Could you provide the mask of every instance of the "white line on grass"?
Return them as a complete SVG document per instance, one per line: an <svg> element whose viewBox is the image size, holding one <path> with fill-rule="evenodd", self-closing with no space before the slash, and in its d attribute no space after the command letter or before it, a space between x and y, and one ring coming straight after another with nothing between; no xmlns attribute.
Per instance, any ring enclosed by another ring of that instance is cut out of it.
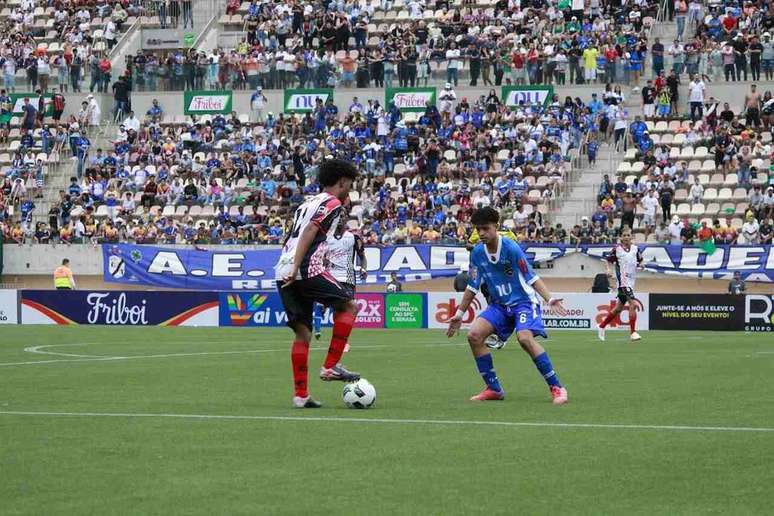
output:
<svg viewBox="0 0 774 516"><path fill-rule="evenodd" d="M24 348L25 352L48 355L84 358L104 358L104 356L75 354L72 354L50 351L46 348L59 347L85 346L89 344L73 343L69 344L59 344L45 345L33 346Z"/></svg>
<svg viewBox="0 0 774 516"><path fill-rule="evenodd" d="M762 427L693 426L679 425L649 425L627 424L535 422L505 421L444 420L424 419L333 417L295 416L214 415L206 414L133 413L68 412L8 411L0 411L0 415L13 416L68 417L117 418L192 419L214 421L222 420L300 422L362 423L455 426L483 426L582 429L648 430L707 432L731 432L774 433L774 428Z"/></svg>
<svg viewBox="0 0 774 516"><path fill-rule="evenodd" d="M65 363L90 362L104 362L143 359L186 357L216 355L251 354L281 352L288 352L288 348L273 348L269 349L249 350L222 351L162 354L146 355L112 356L105 356L101 357L86 355L81 358L44 360L4 363L0 363L0 367L9 366L16 366ZM390 347L386 345L356 345L351 349L356 350L375 350L386 349ZM418 347L460 347L468 345L464 343L442 343L440 344L434 344L418 345ZM310 350L327 350L329 347L311 347ZM78 355L71 355L77 358Z"/></svg>

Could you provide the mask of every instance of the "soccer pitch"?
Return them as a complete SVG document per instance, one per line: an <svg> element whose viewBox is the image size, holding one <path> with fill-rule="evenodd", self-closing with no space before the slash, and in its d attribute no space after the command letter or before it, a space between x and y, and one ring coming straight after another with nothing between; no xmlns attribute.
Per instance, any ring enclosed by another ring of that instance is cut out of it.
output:
<svg viewBox="0 0 774 516"><path fill-rule="evenodd" d="M0 514L480 514L767 514L774 502L771 467L774 462L774 340L769 334L644 332L642 341L632 345L624 332L610 332L604 344L591 332L551 332L545 344L571 399L567 406L552 406L546 384L514 340L493 356L508 398L503 402L474 403L467 400L483 387L463 335L449 341L440 330L355 330L343 363L375 384L378 396L373 410L347 410L341 400L342 384L320 382L315 375L327 347L328 329L310 355L310 392L325 405L319 410L291 410L292 382L289 360L290 330L17 326L0 328Z"/></svg>

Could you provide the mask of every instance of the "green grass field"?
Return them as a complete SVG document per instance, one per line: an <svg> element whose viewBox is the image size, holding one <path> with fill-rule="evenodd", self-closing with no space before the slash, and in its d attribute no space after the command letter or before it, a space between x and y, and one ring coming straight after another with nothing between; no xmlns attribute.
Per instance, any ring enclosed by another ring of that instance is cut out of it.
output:
<svg viewBox="0 0 774 516"><path fill-rule="evenodd" d="M505 402L476 404L467 399L483 387L462 336L448 341L440 331L356 331L344 363L370 380L378 390L377 407L366 411L347 410L340 399L341 385L311 380L311 392L326 405L316 412L290 409L289 330L62 327L17 326L0 328L0 514L205 514L646 514L766 514L774 503L772 465L774 458L774 338L764 334L645 332L640 343L632 345L621 332L610 332L604 344L592 333L554 331L546 345L572 400L566 407L553 407L543 380L515 342L495 354L495 364L509 396ZM327 344L321 342L311 356L310 369L316 372Z"/></svg>

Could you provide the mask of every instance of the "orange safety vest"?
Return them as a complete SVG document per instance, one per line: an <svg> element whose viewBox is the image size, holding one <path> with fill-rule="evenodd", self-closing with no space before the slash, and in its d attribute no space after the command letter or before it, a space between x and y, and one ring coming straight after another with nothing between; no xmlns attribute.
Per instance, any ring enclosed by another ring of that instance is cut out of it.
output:
<svg viewBox="0 0 774 516"><path fill-rule="evenodd" d="M65 287L68 288L72 288L72 274L71 270L67 267L62 265L56 268L54 272L54 284L55 288Z"/></svg>

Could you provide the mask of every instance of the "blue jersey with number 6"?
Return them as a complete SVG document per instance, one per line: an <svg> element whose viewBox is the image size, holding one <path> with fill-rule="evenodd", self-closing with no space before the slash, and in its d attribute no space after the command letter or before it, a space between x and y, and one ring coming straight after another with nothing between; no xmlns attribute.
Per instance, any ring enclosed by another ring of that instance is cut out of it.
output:
<svg viewBox="0 0 774 516"><path fill-rule="evenodd" d="M468 288L477 293L482 282L486 282L490 297L490 304L479 316L491 324L494 332L501 340L506 341L514 331L529 331L536 336L547 337L542 320L540 307L536 292L532 286L539 278L534 272L525 255L518 244L512 240L500 236L496 253L490 253L482 242L475 246L471 254Z"/></svg>
<svg viewBox="0 0 774 516"><path fill-rule="evenodd" d="M489 291L491 303L509 306L513 306L525 303L532 304L538 304L537 294L532 286L539 278L534 272L526 256L519 245L513 240L499 236L497 249L495 253L491 255L483 243L477 244L471 253L471 260L468 278L468 289L477 293L482 282L486 283Z"/></svg>

